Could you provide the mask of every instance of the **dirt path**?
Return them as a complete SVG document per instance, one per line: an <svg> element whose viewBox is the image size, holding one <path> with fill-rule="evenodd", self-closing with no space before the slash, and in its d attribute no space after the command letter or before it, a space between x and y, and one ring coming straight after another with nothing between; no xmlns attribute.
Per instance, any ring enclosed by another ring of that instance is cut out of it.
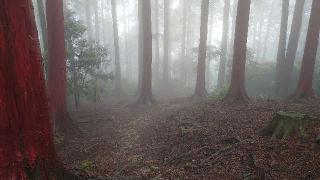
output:
<svg viewBox="0 0 320 180"><path fill-rule="evenodd" d="M183 100L160 101L155 105L146 107L133 105L132 100L122 101L117 101L109 100L108 103L100 103L95 110L92 105L85 105L78 114L73 113L73 118L83 133L71 139L69 144L59 148L59 155L68 167L84 169L94 174L101 174L113 177L121 178L127 172L137 168L142 168L141 171L144 171L142 164L146 161L145 156L145 150L148 145L144 143L144 139L141 137L144 133L143 131L160 120L164 120L168 117L176 112L183 107L190 106L190 104Z"/></svg>

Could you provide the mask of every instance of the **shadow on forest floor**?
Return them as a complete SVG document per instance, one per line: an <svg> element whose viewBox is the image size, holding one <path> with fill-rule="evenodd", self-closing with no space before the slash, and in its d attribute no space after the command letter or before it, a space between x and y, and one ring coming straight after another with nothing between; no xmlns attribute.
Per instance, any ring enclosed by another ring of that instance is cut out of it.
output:
<svg viewBox="0 0 320 180"><path fill-rule="evenodd" d="M95 176L100 175L108 179L234 179L250 179L254 178L263 179L313 179L320 178L320 149L314 142L319 131L320 124L315 127L309 127L309 136L303 143L297 136L286 140L271 140L267 137L258 136L257 131L267 125L271 120L274 113L278 111L296 111L320 117L320 100L298 103L284 103L269 101L258 101L245 105L230 105L208 102L190 102L185 99L176 99L160 101L155 106L128 106L134 101L117 101L107 99L95 110L91 105L83 105L81 112L75 115L75 122L85 134L71 139L68 144L58 149L59 155L66 165L71 168L81 169Z"/></svg>

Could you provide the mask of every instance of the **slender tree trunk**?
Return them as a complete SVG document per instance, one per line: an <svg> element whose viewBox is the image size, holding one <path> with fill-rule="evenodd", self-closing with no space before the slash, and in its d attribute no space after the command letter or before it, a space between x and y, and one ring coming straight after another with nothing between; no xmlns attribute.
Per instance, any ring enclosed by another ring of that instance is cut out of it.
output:
<svg viewBox="0 0 320 180"><path fill-rule="evenodd" d="M227 59L227 55L228 39L229 21L230 2L230 0L225 0L224 3L224 7L223 26L223 30L222 37L221 50L220 63L219 67L218 80L218 88L223 88L225 84L225 76Z"/></svg>
<svg viewBox="0 0 320 180"><path fill-rule="evenodd" d="M310 98L312 98L316 96L313 88L313 78L314 72L315 62L317 51L319 40L320 20L319 22L320 2L319 0L313 0L308 30L306 43L304 51L304 53L299 81L298 86L295 92L292 96L293 99Z"/></svg>
<svg viewBox="0 0 320 180"><path fill-rule="evenodd" d="M238 4L237 13L235 32L234 49L233 62L232 66L231 83L228 92L224 100L226 102L247 102L249 99L245 89L245 75L246 53L246 49L248 30L249 21L250 7L251 0L239 0Z"/></svg>
<svg viewBox="0 0 320 180"><path fill-rule="evenodd" d="M265 36L264 40L263 49L263 51L262 59L265 63L266 59L267 51L268 45L267 47L269 40L270 32L274 21L272 17L273 17L272 14L273 16L273 11L274 11L277 0L273 0L272 3L268 16L268 22Z"/></svg>
<svg viewBox="0 0 320 180"><path fill-rule="evenodd" d="M286 95L287 95L291 84L292 76L294 65L294 63L296 56L300 34L302 22L303 12L304 8L305 0L296 0L294 14L292 22L290 35L288 45L286 56L283 68L284 74L285 75L281 77L281 84L280 82L281 90L285 96Z"/></svg>
<svg viewBox="0 0 320 180"><path fill-rule="evenodd" d="M196 97L203 97L207 96L207 94L205 82L206 62L207 39L208 25L209 5L209 0L202 0L201 11L201 18L200 37L199 50L198 59L197 78L196 87L194 95Z"/></svg>
<svg viewBox="0 0 320 180"><path fill-rule="evenodd" d="M92 23L92 19L91 6L91 1L93 0L85 0L85 11L86 17L87 31L88 41L93 41Z"/></svg>
<svg viewBox="0 0 320 180"><path fill-rule="evenodd" d="M138 94L142 93L141 92L142 79L143 69L143 24L142 7L142 2L139 0L138 1L138 24L139 28L138 47Z"/></svg>
<svg viewBox="0 0 320 180"><path fill-rule="evenodd" d="M118 26L117 23L117 8L115 0L111 0L112 6L112 10L113 28L114 37L115 57L115 93L119 94L122 92L121 81L121 70L120 61L119 44Z"/></svg>
<svg viewBox="0 0 320 180"><path fill-rule="evenodd" d="M124 0L123 3L124 19L124 27L125 43L125 50L126 66L126 76L127 80L131 80L131 60L130 62L129 57L128 40L128 14L127 10L128 8L127 1Z"/></svg>
<svg viewBox="0 0 320 180"><path fill-rule="evenodd" d="M75 128L67 111L66 94L66 60L65 43L64 28L63 5L63 0L57 0L55 1L47 1L46 7L47 11L47 15L48 43L48 90L50 102L52 117L57 129L64 133L70 134L75 132L76 128Z"/></svg>
<svg viewBox="0 0 320 180"><path fill-rule="evenodd" d="M0 175L1 179L59 179L58 173L63 173L62 164L58 162L54 148L52 130L50 122L47 98L45 90L45 84L41 67L41 56L37 31L32 6L31 0L2 0L0 3L0 140L0 147L1 151L0 156Z"/></svg>
<svg viewBox="0 0 320 180"><path fill-rule="evenodd" d="M167 89L169 86L169 81L170 77L169 73L170 55L170 37L170 28L169 30L170 22L170 0L164 0L164 37L163 41L164 45L163 56L163 87Z"/></svg>
<svg viewBox="0 0 320 180"><path fill-rule="evenodd" d="M182 38L181 45L181 54L180 59L181 63L180 70L180 77L183 82L185 82L186 70L186 41L187 25L187 21L189 1L184 1L183 4L183 17L182 24L183 22L182 31L182 35L181 40Z"/></svg>
<svg viewBox="0 0 320 180"><path fill-rule="evenodd" d="M287 31L288 22L289 6L289 0L282 0L282 15L281 20L280 35L279 39L277 57L276 72L275 87L275 91L278 96L283 96L283 91L282 93L280 87L281 81L281 77L284 76L283 69L283 63L285 60L286 55L286 51Z"/></svg>
<svg viewBox="0 0 320 180"><path fill-rule="evenodd" d="M99 14L99 0L95 0L94 4L95 18L95 42L99 43L100 37L100 29Z"/></svg>
<svg viewBox="0 0 320 180"><path fill-rule="evenodd" d="M160 62L159 45L159 37L160 39L159 30L159 4L158 0L155 0L154 4L155 18L154 16L155 29L155 33L154 31L155 37L155 49L154 47L155 53L155 57L154 61L155 65L154 68L155 70L154 75L155 73L155 78L156 86L159 87L160 73Z"/></svg>
<svg viewBox="0 0 320 180"><path fill-rule="evenodd" d="M152 40L151 9L151 5L150 0L140 0L141 2L141 13L143 20L143 26L142 30L143 36L143 66L142 81L140 95L139 99L137 101L138 104L149 104L154 103L154 100L152 94Z"/></svg>

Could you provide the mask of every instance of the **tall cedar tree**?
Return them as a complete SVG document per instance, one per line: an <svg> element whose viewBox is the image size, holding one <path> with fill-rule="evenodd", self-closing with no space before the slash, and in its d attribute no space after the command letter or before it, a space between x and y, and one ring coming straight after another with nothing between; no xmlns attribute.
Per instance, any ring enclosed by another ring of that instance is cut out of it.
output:
<svg viewBox="0 0 320 180"><path fill-rule="evenodd" d="M283 71L283 67L286 55L286 51L287 33L288 20L289 10L289 0L282 0L282 11L281 20L280 35L279 39L277 57L276 70L275 89L276 94L280 97L281 97L284 95L280 88L281 84L281 77L284 76Z"/></svg>
<svg viewBox="0 0 320 180"><path fill-rule="evenodd" d="M120 94L122 92L121 81L121 68L120 61L119 44L118 26L117 23L117 6L115 0L111 0L112 12L113 26L114 40L115 66L115 92L116 94Z"/></svg>
<svg viewBox="0 0 320 180"><path fill-rule="evenodd" d="M319 38L320 23L319 19L320 5L320 1L318 0L313 0L308 30L307 35L306 45L305 46L304 53L301 70L298 86L295 92L292 96L293 100L304 98L312 98L316 96L313 87L313 78L315 65L315 61L316 57Z"/></svg>
<svg viewBox="0 0 320 180"><path fill-rule="evenodd" d="M66 59L65 44L64 27L63 4L63 0L57 0L53 1L47 1L46 5L47 13L47 24L48 46L48 83L49 103L52 117L54 122L55 128L63 133L70 134L74 133L76 130L67 111L66 96Z"/></svg>
<svg viewBox="0 0 320 180"><path fill-rule="evenodd" d="M248 30L249 19L250 9L251 0L239 0L238 2L236 22L235 33L235 38L234 43L232 71L231 78L231 83L227 94L223 101L227 102L247 102L249 99L245 89L245 75L246 53L246 49Z"/></svg>
<svg viewBox="0 0 320 180"><path fill-rule="evenodd" d="M205 85L205 80L206 64L206 60L207 40L208 25L209 5L209 0L202 0L201 11L201 18L200 37L199 49L198 58L197 79L195 92L194 95L196 97L203 97L207 96L207 93Z"/></svg>
<svg viewBox="0 0 320 180"><path fill-rule="evenodd" d="M151 5L150 0L141 0L141 10L142 20L143 28L142 26L143 42L143 61L142 78L141 85L140 96L137 101L137 104L147 104L147 105L151 104L155 102L152 95L152 40L151 9Z"/></svg>
<svg viewBox="0 0 320 180"><path fill-rule="evenodd" d="M305 0L296 0L295 8L292 22L290 35L285 59L282 71L283 71L283 76L282 74L281 79L280 88L283 93L283 94L287 96L291 83L294 65L294 63L296 56L301 29L302 24L303 12L304 8Z"/></svg>
<svg viewBox="0 0 320 180"><path fill-rule="evenodd" d="M172 0L164 0L164 35L163 42L164 46L163 55L163 86L164 88L168 88L169 84L170 74L169 70L170 58L170 27L169 29L170 23L170 1Z"/></svg>
<svg viewBox="0 0 320 180"><path fill-rule="evenodd" d="M1 179L18 179L22 180L31 179L67 179L72 177L62 177L63 168L61 163L58 162L54 148L52 130L50 123L48 105L45 89L45 84L41 67L41 57L38 37L31 0L2 0L0 3L0 153L0 175Z"/></svg>
<svg viewBox="0 0 320 180"><path fill-rule="evenodd" d="M230 2L230 0L225 0L224 3L224 7L223 26L223 30L222 37L221 50L220 63L219 67L218 80L218 88L223 88L225 84L225 76L226 70L227 56L228 38L229 20Z"/></svg>

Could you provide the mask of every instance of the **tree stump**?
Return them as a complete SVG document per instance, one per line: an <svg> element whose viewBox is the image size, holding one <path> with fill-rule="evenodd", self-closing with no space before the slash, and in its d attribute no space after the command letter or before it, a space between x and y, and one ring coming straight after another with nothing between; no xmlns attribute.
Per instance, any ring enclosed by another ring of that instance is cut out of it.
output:
<svg viewBox="0 0 320 180"><path fill-rule="evenodd" d="M310 116L309 115L297 112L290 112L278 111L274 116L272 120L269 125L265 128L259 131L259 134L265 136L271 136L272 139L285 139L290 136L293 135L298 134L301 138L305 138L306 134L305 131L306 125L312 122L317 120L317 118Z"/></svg>

